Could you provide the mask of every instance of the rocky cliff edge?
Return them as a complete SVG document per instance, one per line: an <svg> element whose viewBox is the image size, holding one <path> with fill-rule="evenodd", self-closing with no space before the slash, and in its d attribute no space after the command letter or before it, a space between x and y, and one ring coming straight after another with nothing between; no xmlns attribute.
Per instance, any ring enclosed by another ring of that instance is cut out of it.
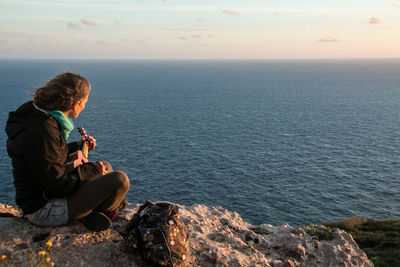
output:
<svg viewBox="0 0 400 267"><path fill-rule="evenodd" d="M189 229L191 255L187 266L305 266L374 266L366 255L358 246L350 234L338 229L330 229L320 225L295 228L285 224L277 226L269 225L254 226L244 221L238 213L229 211L221 207L211 207L203 205L184 206L179 205L181 217ZM130 204L113 224L111 229L97 233L89 231L79 222L60 227L37 227L28 223L21 215L20 211L15 207L0 203L0 266L32 266L41 266L47 266L84 266L145 266L138 254L131 250L120 234L127 222L138 209L139 204ZM39 252L49 250L49 258L40 258Z"/></svg>

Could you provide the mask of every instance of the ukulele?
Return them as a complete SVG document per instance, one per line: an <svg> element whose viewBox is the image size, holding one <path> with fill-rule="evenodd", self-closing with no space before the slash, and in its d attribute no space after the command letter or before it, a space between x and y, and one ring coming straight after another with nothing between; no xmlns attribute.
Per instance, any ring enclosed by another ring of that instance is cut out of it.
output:
<svg viewBox="0 0 400 267"><path fill-rule="evenodd" d="M69 172L73 171L76 167L85 163L89 161L88 160L89 144L90 144L88 135L83 127L78 127L79 132L83 138L83 140L81 144L79 149L75 152L68 155L67 163L65 165L66 171Z"/></svg>

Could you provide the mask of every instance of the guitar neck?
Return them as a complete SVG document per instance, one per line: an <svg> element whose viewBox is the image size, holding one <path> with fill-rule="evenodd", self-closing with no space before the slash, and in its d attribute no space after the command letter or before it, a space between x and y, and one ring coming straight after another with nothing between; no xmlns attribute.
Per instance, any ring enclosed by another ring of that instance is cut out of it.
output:
<svg viewBox="0 0 400 267"><path fill-rule="evenodd" d="M89 146L88 136L84 128L82 127L78 127L78 130L83 138L84 138L84 140L81 145L81 150L83 155L87 158L88 158Z"/></svg>
<svg viewBox="0 0 400 267"><path fill-rule="evenodd" d="M81 147L82 154L87 158L88 158L89 147L89 143L87 141L83 141Z"/></svg>

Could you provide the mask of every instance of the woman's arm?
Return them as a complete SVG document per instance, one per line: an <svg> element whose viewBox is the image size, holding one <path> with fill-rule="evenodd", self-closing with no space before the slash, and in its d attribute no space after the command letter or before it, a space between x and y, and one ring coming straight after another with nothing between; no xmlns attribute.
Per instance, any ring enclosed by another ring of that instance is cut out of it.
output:
<svg viewBox="0 0 400 267"><path fill-rule="evenodd" d="M50 125L46 125L46 127L40 126L42 127L34 127L32 136L35 136L30 141L26 143L25 154L24 152L27 161L33 171L34 175L39 179L45 190L45 194L47 198L58 198L67 196L74 192L79 186L81 182L80 181L88 177L99 176L101 175L101 168L93 164L89 164L86 166L80 166L74 171L67 173L64 165L68 156L68 147L65 142L58 129Z"/></svg>

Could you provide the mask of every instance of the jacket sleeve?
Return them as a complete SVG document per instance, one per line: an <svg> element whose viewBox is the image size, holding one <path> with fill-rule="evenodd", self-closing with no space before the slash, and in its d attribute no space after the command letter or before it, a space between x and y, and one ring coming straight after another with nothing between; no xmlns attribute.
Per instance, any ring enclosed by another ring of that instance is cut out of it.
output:
<svg viewBox="0 0 400 267"><path fill-rule="evenodd" d="M76 141L78 142L74 142L68 143L68 154L74 153L75 152L79 149L82 142L80 141Z"/></svg>
<svg viewBox="0 0 400 267"><path fill-rule="evenodd" d="M51 129L51 125L47 127L35 127L34 132L30 141L26 143L24 153L27 161L33 171L35 176L40 180L45 190L46 197L51 198L59 198L68 196L72 193L79 187L81 178L80 175L85 173L81 171L74 171L68 174L64 166L68 155L68 147L60 133L59 135L58 129ZM94 167L91 167L92 171L95 172Z"/></svg>
<svg viewBox="0 0 400 267"><path fill-rule="evenodd" d="M84 181L90 180L97 177L101 175L101 166L100 166L96 163L88 162L75 168L76 175L80 178L81 184L83 180ZM82 143L82 139L80 141L68 143L68 154L74 153L75 152L79 149L80 149Z"/></svg>

